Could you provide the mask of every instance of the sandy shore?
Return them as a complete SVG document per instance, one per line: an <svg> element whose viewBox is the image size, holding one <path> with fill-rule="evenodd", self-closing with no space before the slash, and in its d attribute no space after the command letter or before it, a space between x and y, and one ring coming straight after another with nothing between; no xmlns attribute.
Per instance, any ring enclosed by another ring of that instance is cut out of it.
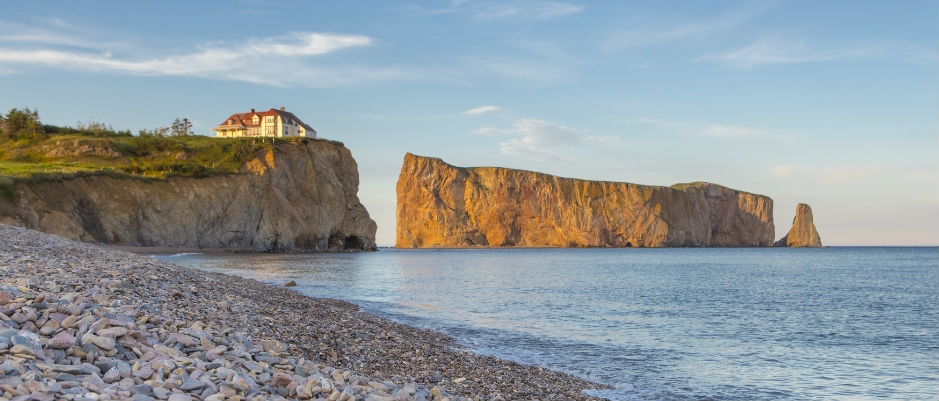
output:
<svg viewBox="0 0 939 401"><path fill-rule="evenodd" d="M590 399L580 391L601 386L569 375L468 352L440 333L405 326L362 312L354 305L339 300L310 298L286 289L232 276L190 270L146 256L71 241L24 229L0 224L0 400L102 400L106 399L159 400L322 399L334 401L359 400L453 400Z"/></svg>

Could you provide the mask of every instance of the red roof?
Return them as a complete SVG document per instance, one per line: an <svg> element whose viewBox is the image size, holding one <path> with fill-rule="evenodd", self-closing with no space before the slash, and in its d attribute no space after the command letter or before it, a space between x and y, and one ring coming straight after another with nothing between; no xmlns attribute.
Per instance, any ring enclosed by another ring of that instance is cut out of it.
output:
<svg viewBox="0 0 939 401"><path fill-rule="evenodd" d="M237 113L230 116L221 123L219 127L225 126L252 127L259 127L264 116L280 115L282 120L285 123L295 122L307 130L315 132L314 129L294 115L293 113L272 108L268 110L259 112L252 110L252 112L242 113ZM253 124L253 118L256 114L259 117L258 124Z"/></svg>

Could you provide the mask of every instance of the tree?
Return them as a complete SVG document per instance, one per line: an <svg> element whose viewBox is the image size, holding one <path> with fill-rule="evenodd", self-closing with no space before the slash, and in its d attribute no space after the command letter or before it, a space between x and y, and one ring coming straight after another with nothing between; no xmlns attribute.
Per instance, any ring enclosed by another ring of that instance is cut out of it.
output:
<svg viewBox="0 0 939 401"><path fill-rule="evenodd" d="M191 129L191 122L186 118L182 119L176 118L171 127L171 136L188 136L192 134Z"/></svg>
<svg viewBox="0 0 939 401"><path fill-rule="evenodd" d="M170 127L159 127L152 130L143 129L139 130L138 137L156 137L161 138L166 137L168 132L170 132Z"/></svg>
<svg viewBox="0 0 939 401"><path fill-rule="evenodd" d="M2 130L2 137L13 139L29 138L30 139L43 139L47 137L43 127L39 119L38 110L31 110L28 108L21 110L13 107L5 116L0 116L0 130Z"/></svg>

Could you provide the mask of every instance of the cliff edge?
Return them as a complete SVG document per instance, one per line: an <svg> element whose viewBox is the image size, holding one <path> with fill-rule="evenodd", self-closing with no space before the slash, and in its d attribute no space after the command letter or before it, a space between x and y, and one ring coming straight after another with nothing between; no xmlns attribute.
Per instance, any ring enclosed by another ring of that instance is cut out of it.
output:
<svg viewBox="0 0 939 401"><path fill-rule="evenodd" d="M776 242L773 246L782 247L808 247L813 248L822 247L821 241L813 220L813 212L809 205L801 203L797 205L796 214L793 220L793 225L786 235Z"/></svg>
<svg viewBox="0 0 939 401"><path fill-rule="evenodd" d="M376 225L357 197L359 180L356 163L348 149L338 142L306 139L280 144L258 155L241 167L240 173L199 178L151 179L102 175L81 176L53 181L34 180L16 182L12 199L0 216L0 223L20 226L83 241L118 245L217 248L257 251L375 250Z"/></svg>
<svg viewBox="0 0 939 401"><path fill-rule="evenodd" d="M526 171L493 167L461 168L452 166L439 159L408 154L405 157L397 184L397 207L396 248L450 247L764 247L773 245L774 233L772 199L708 183L681 184L671 187L649 186L626 183L579 180Z"/></svg>

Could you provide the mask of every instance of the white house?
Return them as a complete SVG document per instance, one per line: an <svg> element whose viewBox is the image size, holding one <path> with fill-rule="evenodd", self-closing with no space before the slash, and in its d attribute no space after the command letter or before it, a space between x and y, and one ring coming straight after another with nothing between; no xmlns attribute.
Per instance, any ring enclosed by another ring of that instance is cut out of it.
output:
<svg viewBox="0 0 939 401"><path fill-rule="evenodd" d="M232 138L237 137L274 137L297 136L316 138L317 134L315 130L290 112L285 111L284 106L277 110L272 108L267 111L257 112L253 109L247 113L237 113L230 116L223 122L212 129L218 137Z"/></svg>

